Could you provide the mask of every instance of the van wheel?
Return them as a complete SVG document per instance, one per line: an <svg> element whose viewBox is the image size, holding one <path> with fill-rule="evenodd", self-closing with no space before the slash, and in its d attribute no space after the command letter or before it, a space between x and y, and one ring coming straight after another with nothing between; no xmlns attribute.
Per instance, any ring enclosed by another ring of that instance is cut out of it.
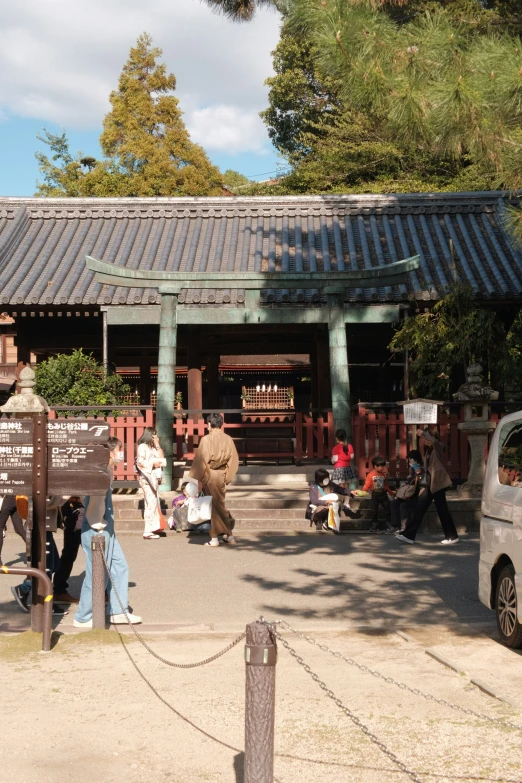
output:
<svg viewBox="0 0 522 783"><path fill-rule="evenodd" d="M517 598L514 578L515 572L512 565L507 565L502 570L497 584L496 599L496 611L497 627L503 643L512 648L522 648L522 625L519 623L517 615Z"/></svg>

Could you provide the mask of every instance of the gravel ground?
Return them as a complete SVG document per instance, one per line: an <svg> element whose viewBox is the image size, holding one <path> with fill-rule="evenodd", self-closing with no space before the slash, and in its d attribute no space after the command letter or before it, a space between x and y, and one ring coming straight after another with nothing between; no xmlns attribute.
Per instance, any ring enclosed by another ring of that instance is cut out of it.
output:
<svg viewBox="0 0 522 783"><path fill-rule="evenodd" d="M259 614L283 619L317 637L323 644L402 682L486 716L522 724L522 672L520 655L499 645L494 632L494 617L476 599L478 542L473 536L451 549L441 548L437 538L423 538L416 547L402 546L387 536L242 536L238 548L200 549L201 540L175 536L149 543L136 536L120 537L129 561L132 605L145 617L144 635L161 655L177 662L193 662L222 649ZM38 653L39 638L30 633L0 633L0 681L4 716L0 760L3 779L26 783L140 783L145 779L158 781L243 783L244 668L242 643L212 664L188 670L171 669L150 656L131 635L105 631L71 633L72 612L58 627L51 654ZM522 732L434 703L371 676L286 633L285 637L333 692L423 783L463 781L522 781ZM278 783L399 783L409 779L318 687L285 649L280 649L277 671L275 776ZM0 629L28 628L28 617L18 611L9 591L16 577L0 579ZM4 563L16 563L20 550L18 539L9 533L3 555ZM424 648L434 649L467 673L458 674L427 655ZM471 683L472 678L487 682L507 703L484 693ZM80 554L70 590L77 591L81 582L83 558ZM407 629L406 640L394 632L399 628Z"/></svg>

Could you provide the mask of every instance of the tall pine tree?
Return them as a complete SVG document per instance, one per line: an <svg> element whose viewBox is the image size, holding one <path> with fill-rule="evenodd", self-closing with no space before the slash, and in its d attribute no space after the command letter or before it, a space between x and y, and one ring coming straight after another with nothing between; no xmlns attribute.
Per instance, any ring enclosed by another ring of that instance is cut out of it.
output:
<svg viewBox="0 0 522 783"><path fill-rule="evenodd" d="M125 196L198 196L220 194L222 177L217 167L212 165L202 147L192 142L183 122L178 100L173 94L176 86L175 75L167 73L165 65L157 62L162 53L160 49L153 47L150 35L142 34L131 51L119 79L118 89L109 95L112 108L105 118L100 142L104 155L110 160L115 171L120 174Z"/></svg>
<svg viewBox="0 0 522 783"><path fill-rule="evenodd" d="M100 142L105 158L99 161L80 155L72 156L65 133L54 135L46 131L38 138L49 146L52 156L36 153L43 182L38 184L37 196L197 196L220 195L223 178L218 168L212 165L202 147L192 142L183 122L178 100L174 95L177 80L158 60L162 53L160 49L153 47L151 36L142 33L132 50L119 78L118 89L110 94L111 110L105 117Z"/></svg>

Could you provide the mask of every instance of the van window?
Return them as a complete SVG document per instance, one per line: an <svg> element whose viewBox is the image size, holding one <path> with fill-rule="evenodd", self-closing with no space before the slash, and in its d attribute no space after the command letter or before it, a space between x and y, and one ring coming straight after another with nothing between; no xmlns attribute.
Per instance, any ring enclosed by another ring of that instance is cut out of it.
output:
<svg viewBox="0 0 522 783"><path fill-rule="evenodd" d="M503 425L501 430L499 439L498 470L498 476L500 484L508 486L522 487L522 418Z"/></svg>

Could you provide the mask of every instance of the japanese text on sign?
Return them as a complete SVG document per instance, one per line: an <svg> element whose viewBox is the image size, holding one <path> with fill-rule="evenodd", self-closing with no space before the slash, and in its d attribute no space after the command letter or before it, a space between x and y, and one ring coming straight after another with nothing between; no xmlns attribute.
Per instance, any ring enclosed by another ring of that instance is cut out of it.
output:
<svg viewBox="0 0 522 783"><path fill-rule="evenodd" d="M422 402L413 402L404 404L404 424L437 424L437 409L438 407L436 403Z"/></svg>

